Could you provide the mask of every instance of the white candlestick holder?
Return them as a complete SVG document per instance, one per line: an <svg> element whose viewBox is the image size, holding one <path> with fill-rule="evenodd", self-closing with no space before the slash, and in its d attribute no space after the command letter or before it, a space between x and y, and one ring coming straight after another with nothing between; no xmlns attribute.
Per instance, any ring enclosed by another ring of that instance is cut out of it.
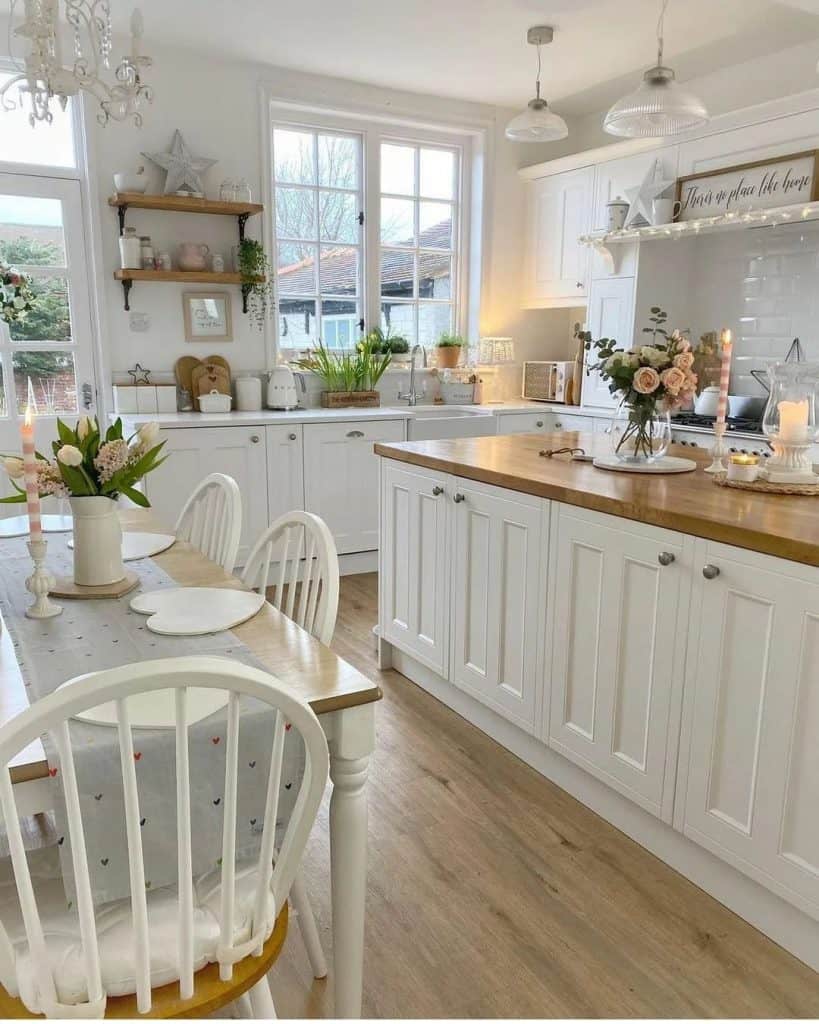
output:
<svg viewBox="0 0 819 1024"><path fill-rule="evenodd" d="M711 465L705 468L704 472L711 474L725 474L727 470L723 460L727 453L724 443L724 432L725 428L723 424L722 426L716 428L714 444L710 450L712 461Z"/></svg>
<svg viewBox="0 0 819 1024"><path fill-rule="evenodd" d="M34 572L26 581L26 587L35 597L34 603L25 610L26 617L37 619L44 619L57 616L62 612L62 608L51 601L48 596L50 591L55 585L55 579L45 567L45 562L47 547L47 542L43 540L28 542L28 549L34 564Z"/></svg>
<svg viewBox="0 0 819 1024"><path fill-rule="evenodd" d="M769 438L774 453L766 462L760 472L760 476L772 483L796 483L815 484L819 483L819 477L813 470L811 455L812 444L806 443L794 443L777 436Z"/></svg>

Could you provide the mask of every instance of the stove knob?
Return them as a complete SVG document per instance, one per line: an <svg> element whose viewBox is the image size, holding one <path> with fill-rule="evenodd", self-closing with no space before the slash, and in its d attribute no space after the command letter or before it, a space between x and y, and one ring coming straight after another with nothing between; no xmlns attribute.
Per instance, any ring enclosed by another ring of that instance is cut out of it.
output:
<svg viewBox="0 0 819 1024"><path fill-rule="evenodd" d="M729 450L729 452L733 453L737 453L738 451L739 450L735 447L730 447Z"/></svg>

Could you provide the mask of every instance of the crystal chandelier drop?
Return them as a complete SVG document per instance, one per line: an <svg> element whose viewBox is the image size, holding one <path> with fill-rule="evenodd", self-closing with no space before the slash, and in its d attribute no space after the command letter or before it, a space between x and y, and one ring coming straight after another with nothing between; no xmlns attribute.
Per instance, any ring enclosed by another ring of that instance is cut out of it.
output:
<svg viewBox="0 0 819 1024"><path fill-rule="evenodd" d="M141 105L152 102L153 92L142 80L142 70L151 67L152 60L140 52L143 29L141 12L134 10L131 20L131 54L122 57L113 72L113 82L106 81L102 75L111 68L112 37L110 0L64 0L65 18L72 34L73 62L66 66L63 61L60 33L60 0L23 0L23 19L13 30L13 35L28 41L29 51L25 58L14 60L21 70L0 88L0 103L5 111L29 107L29 122L33 126L39 121L50 123L53 119L51 104L56 99L64 111L69 98L84 91L96 97L101 109L97 116L99 122L132 120L139 127L142 123ZM18 0L11 0L10 14L13 25ZM15 87L18 91L17 101L10 94Z"/></svg>

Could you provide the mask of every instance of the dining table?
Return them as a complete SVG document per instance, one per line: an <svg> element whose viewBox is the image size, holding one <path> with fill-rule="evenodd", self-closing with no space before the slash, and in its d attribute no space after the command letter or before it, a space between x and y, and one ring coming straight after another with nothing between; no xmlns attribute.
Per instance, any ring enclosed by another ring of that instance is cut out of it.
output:
<svg viewBox="0 0 819 1024"><path fill-rule="evenodd" d="M367 772L375 741L375 705L383 697L379 687L269 603L265 603L254 617L230 630L260 664L296 695L307 701L318 717L328 741L332 789L329 811L331 889L335 1017L354 1018L361 1016L367 849ZM43 743L34 741L9 764L21 816L51 811L55 804L54 785ZM178 586L195 587L244 588L242 583L187 542L178 541L151 559ZM0 636L0 725L29 706L31 691L13 639L15 623L7 620ZM119 510L123 530L156 533L167 532L152 510L133 507ZM108 600L91 601L101 623L105 619ZM49 536L48 545L66 545L69 534ZM93 652L85 670L95 671ZM6 606L0 612L7 617L16 613ZM127 564L139 575L139 561ZM130 601L131 595L109 600ZM65 608L70 599L58 598Z"/></svg>

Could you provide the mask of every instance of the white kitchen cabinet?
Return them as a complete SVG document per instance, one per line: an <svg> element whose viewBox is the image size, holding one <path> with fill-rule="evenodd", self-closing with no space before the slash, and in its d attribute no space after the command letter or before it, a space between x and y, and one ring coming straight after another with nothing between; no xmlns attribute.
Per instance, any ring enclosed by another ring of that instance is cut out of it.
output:
<svg viewBox="0 0 819 1024"><path fill-rule="evenodd" d="M380 553L379 596L381 632L384 638L412 655L444 678L448 676L450 623L448 539L452 478L445 475L384 460L382 467L382 527L383 547Z"/></svg>
<svg viewBox="0 0 819 1024"><path fill-rule="evenodd" d="M819 586L816 569L702 540L698 546L698 587L693 600L700 610L697 642L696 618L692 619L691 668L690 752L684 810L684 833L814 917L819 918L819 672ZM704 566L713 579L699 574Z"/></svg>
<svg viewBox="0 0 819 1024"><path fill-rule="evenodd" d="M396 442L404 440L404 419L304 424L304 478L305 508L325 520L333 534L339 554L378 550L378 460L373 451L375 442Z"/></svg>
<svg viewBox="0 0 819 1024"><path fill-rule="evenodd" d="M617 347L628 349L633 344L635 300L636 296L635 279L619 277L594 281L592 285L588 313L588 328L593 339L610 338L617 340ZM607 385L597 372L587 368L598 360L594 349L586 352L586 368L582 388L582 406L587 407L613 407L617 400L611 394Z"/></svg>
<svg viewBox="0 0 819 1024"><path fill-rule="evenodd" d="M594 172L593 166L535 180L529 187L527 226L525 249L525 275L526 305L536 307L569 305L586 298L589 263L589 249L578 242L579 236L588 233Z"/></svg>
<svg viewBox="0 0 819 1024"><path fill-rule="evenodd" d="M303 428L301 424L266 425L265 432L266 442L268 505L270 522L290 511L304 509Z"/></svg>
<svg viewBox="0 0 819 1024"><path fill-rule="evenodd" d="M672 821L676 746L679 719L672 723L672 695L680 692L683 682L688 584L693 544L676 533L565 505L553 505L551 574L555 580L551 675L551 702L548 731L549 745L664 821Z"/></svg>
<svg viewBox="0 0 819 1024"><path fill-rule="evenodd" d="M453 637L451 682L528 732L536 732L538 684L536 669L541 620L539 594L546 544L542 534L543 501L529 496L502 490L464 479L455 479L451 502L455 510L453 528L454 565L452 583Z"/></svg>
<svg viewBox="0 0 819 1024"><path fill-rule="evenodd" d="M544 411L537 411L505 414L497 416L497 433L501 435L508 435L526 433L549 432L555 429L556 416L553 410L544 408Z"/></svg>
<svg viewBox="0 0 819 1024"><path fill-rule="evenodd" d="M145 491L160 520L169 530L173 527L185 501L196 486L210 473L221 472L235 479L241 492L243 515L238 564L242 564L252 545L268 523L268 500L265 431L260 427L236 427L198 427L164 430L161 438L166 442L164 452L171 457L144 480Z"/></svg>
<svg viewBox="0 0 819 1024"><path fill-rule="evenodd" d="M607 229L608 221L607 203L618 197L627 198L626 190L640 185L656 161L660 161L663 178L673 181L677 176L679 146L664 147L602 163L596 167L594 187L593 208L591 222L593 231L603 231Z"/></svg>

